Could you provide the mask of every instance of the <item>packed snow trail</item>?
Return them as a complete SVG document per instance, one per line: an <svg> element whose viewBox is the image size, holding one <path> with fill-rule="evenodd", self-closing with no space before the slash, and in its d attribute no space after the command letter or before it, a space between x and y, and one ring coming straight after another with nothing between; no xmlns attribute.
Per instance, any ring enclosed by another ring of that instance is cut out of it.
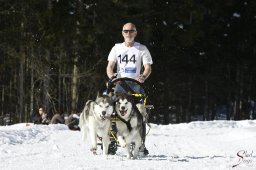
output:
<svg viewBox="0 0 256 170"><path fill-rule="evenodd" d="M97 170L106 169L116 170L122 168L122 170L136 170L134 169L149 170L167 170L192 169L196 170L201 169L217 170L234 169L246 169L251 170L256 169L256 120L252 121L222 121L196 122L172 125L157 125L151 124L151 128L147 136L146 145L149 151L149 155L135 160L126 160L124 148L118 148L117 155L109 155L107 160L103 158L101 149L98 147L97 155L93 155L89 150L90 139L87 144L82 144L81 135L79 131L71 131L64 125L47 125L19 124L8 126L0 126L0 170L26 170L30 169L41 170L68 170L73 169L78 170L93 169Z"/></svg>

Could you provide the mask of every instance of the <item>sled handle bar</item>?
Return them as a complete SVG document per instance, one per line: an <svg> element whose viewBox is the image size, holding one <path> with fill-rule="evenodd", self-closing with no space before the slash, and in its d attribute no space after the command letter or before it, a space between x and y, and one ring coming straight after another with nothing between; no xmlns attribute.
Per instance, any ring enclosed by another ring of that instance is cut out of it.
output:
<svg viewBox="0 0 256 170"><path fill-rule="evenodd" d="M146 88L145 88L143 83L141 83L138 81L134 79L126 77L122 77L124 78L117 78L112 81L111 80L109 81L108 90L109 91L114 87L116 82L121 81L127 81L134 82L139 85L143 88L145 92L145 96L147 96L148 93L147 92Z"/></svg>

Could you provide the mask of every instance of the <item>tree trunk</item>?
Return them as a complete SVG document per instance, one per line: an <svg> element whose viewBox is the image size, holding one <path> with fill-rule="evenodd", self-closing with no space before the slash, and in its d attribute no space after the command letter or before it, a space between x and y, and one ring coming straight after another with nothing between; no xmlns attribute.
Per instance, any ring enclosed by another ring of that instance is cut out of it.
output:
<svg viewBox="0 0 256 170"><path fill-rule="evenodd" d="M74 57L74 61L72 77L71 88L71 113L76 113L77 111L78 93L77 94L78 90L78 65L77 67L79 57L78 46L78 37L80 36L80 32L81 32L79 27L80 23L79 19L81 19L82 9L83 9L82 6L83 5L80 1L76 1L77 15L77 19L75 23L76 30L75 31L76 38L73 41L74 53L73 51Z"/></svg>
<svg viewBox="0 0 256 170"><path fill-rule="evenodd" d="M240 66L240 74L239 89L240 87L239 94L239 105L240 115L240 119L244 119L244 111L242 105L243 107L244 97L244 81L243 83L244 79L244 71L242 66Z"/></svg>
<svg viewBox="0 0 256 170"><path fill-rule="evenodd" d="M69 89L70 91L69 86L70 88L69 83L66 82L66 78L64 77L62 81L63 85L63 91L64 99L63 104L64 102L65 109L69 114L70 112L70 104L68 98L69 100Z"/></svg>
<svg viewBox="0 0 256 170"><path fill-rule="evenodd" d="M232 89L231 73L231 71L230 64L227 64L227 73L226 75L228 80L227 84L228 84L227 86L228 90L227 88L228 93L226 101L227 107L228 105L227 115L226 119L228 120L232 120L234 119L233 110L232 104L233 104L231 93Z"/></svg>
<svg viewBox="0 0 256 170"><path fill-rule="evenodd" d="M50 80L50 69L48 64L50 60L50 51L48 50L46 50L46 58L47 64L44 64L44 74L43 81L44 79L43 89L44 87L43 93L44 91L43 97L44 95L43 100L43 102L45 109L49 116L50 107L49 109L50 93L49 94L50 90L50 86L49 88Z"/></svg>
<svg viewBox="0 0 256 170"><path fill-rule="evenodd" d="M65 71L65 67L62 63L63 59L65 59L66 55L65 51L64 53L65 46L64 48L63 40L61 40L60 43L59 60L59 64L58 69L59 67L58 73L59 71L58 80L58 96L59 104L58 109L59 111L63 111L67 108L64 108L65 104L64 101L65 103L65 98L64 83L63 84L65 77L66 76L62 76L62 73L66 72Z"/></svg>
<svg viewBox="0 0 256 170"><path fill-rule="evenodd" d="M19 95L18 99L19 107L17 111L18 111L19 117L19 122L23 122L22 121L24 117L24 68L25 60L25 56L24 52L23 47L21 47L20 60L19 66L20 64L19 71Z"/></svg>
<svg viewBox="0 0 256 170"><path fill-rule="evenodd" d="M77 104L78 96L77 91L78 75L78 69L77 64L78 60L78 56L76 56L74 60L73 71L72 77L71 90L71 97L72 95L71 100L72 98L71 105L71 113L76 113L77 111Z"/></svg>
<svg viewBox="0 0 256 170"><path fill-rule="evenodd" d="M187 108L185 112L186 116L185 114L186 117L185 118L186 120L184 121L189 122L191 121L191 112L192 108L191 110L192 106L192 82L191 77L189 77L188 84L188 103Z"/></svg>
<svg viewBox="0 0 256 170"><path fill-rule="evenodd" d="M209 102L208 93L209 95L208 90L208 81L206 77L205 78L205 84L204 82L205 86L205 89L204 94L205 92L204 99L204 114L208 116L205 117L207 117L209 121L210 117L209 112ZM214 116L211 116L211 120L215 119L214 118Z"/></svg>
<svg viewBox="0 0 256 170"><path fill-rule="evenodd" d="M61 88L62 90L61 85L61 66L59 66L58 75L58 111L60 112L62 109L61 102L62 104L62 98L61 91L62 91Z"/></svg>
<svg viewBox="0 0 256 170"><path fill-rule="evenodd" d="M4 114L4 109L5 95L5 90L4 86L2 86L2 90L1 99L1 116L5 115Z"/></svg>
<svg viewBox="0 0 256 170"><path fill-rule="evenodd" d="M30 75L31 73L30 80L30 110L29 119L31 119L33 115L34 109L34 61L33 63L34 51L32 46L31 48L31 54L30 67L31 65L30 69L31 71Z"/></svg>

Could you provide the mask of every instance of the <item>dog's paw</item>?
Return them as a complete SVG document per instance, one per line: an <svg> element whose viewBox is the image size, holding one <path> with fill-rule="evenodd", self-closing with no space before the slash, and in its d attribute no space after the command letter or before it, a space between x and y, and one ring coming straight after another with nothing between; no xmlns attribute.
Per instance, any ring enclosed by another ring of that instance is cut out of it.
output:
<svg viewBox="0 0 256 170"><path fill-rule="evenodd" d="M128 154L127 157L127 159L131 159L132 158L130 154Z"/></svg>
<svg viewBox="0 0 256 170"><path fill-rule="evenodd" d="M120 146L123 148L127 147L126 146L126 143L124 141L120 142L122 141L119 141Z"/></svg>
<svg viewBox="0 0 256 170"><path fill-rule="evenodd" d="M132 160L134 160L138 158L138 156L139 155L135 154L132 156Z"/></svg>
<svg viewBox="0 0 256 170"><path fill-rule="evenodd" d="M120 146L124 148L126 147L126 143L123 138L124 137L119 136L118 139Z"/></svg>
<svg viewBox="0 0 256 170"><path fill-rule="evenodd" d="M95 156L96 154L96 148L91 148L90 150Z"/></svg>
<svg viewBox="0 0 256 170"><path fill-rule="evenodd" d="M103 154L103 158L107 160L108 159L108 155L107 154Z"/></svg>

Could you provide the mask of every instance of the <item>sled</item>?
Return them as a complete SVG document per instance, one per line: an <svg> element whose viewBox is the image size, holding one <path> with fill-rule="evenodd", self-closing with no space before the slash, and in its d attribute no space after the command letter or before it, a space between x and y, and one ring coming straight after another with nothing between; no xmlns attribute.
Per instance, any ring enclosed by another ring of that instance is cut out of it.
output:
<svg viewBox="0 0 256 170"><path fill-rule="evenodd" d="M112 81L109 81L108 85L107 94L114 92L114 89L117 83L124 89L124 93L125 93L132 96L134 102L139 102L144 104L146 108L148 115L150 114L150 110L154 109L154 106L152 105L147 105L148 92L146 88L145 88L143 84L136 80L131 78L117 78ZM110 138L111 144L110 142L108 153L113 155L116 154L117 149L120 145L119 144L116 136L117 132L116 125L116 121L120 121L114 116L112 116L111 119L112 124L111 128L109 132ZM130 81L131 82L132 82L140 86L140 87L144 93L135 93L135 91L128 85ZM131 151L133 150L134 146L134 144L131 144ZM145 126L145 136L147 135L149 131L146 133L146 124ZM148 153L147 149L144 153L144 155L147 155ZM101 147L102 149L102 144Z"/></svg>

